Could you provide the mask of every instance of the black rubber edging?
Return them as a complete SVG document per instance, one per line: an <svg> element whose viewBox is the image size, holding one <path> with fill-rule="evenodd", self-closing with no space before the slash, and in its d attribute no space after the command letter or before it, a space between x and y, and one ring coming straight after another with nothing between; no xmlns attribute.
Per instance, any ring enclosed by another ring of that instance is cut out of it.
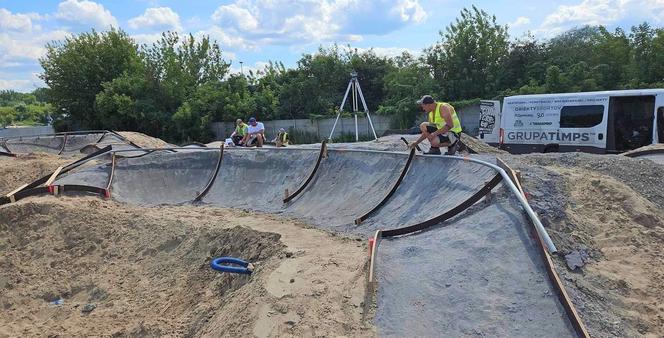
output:
<svg viewBox="0 0 664 338"><path fill-rule="evenodd" d="M69 171L78 167L86 162L91 158L108 152L112 150L112 146L109 145L99 150L76 161L66 166L60 171L60 175L61 175ZM21 191L29 189L35 188L47 182L50 177L51 177L52 173L45 176L31 183L23 189Z"/></svg>
<svg viewBox="0 0 664 338"><path fill-rule="evenodd" d="M63 141L62 146L60 150L57 155L61 155L64 151L66 147L66 145L68 138L68 134L64 134L63 137Z"/></svg>
<svg viewBox="0 0 664 338"><path fill-rule="evenodd" d="M490 191L502 181L502 176L498 174L481 189L473 195L458 205L439 216L433 218L417 224L409 226L388 230L382 230L382 237L391 237L409 234L415 232L421 231L447 220L455 216L464 211L490 192Z"/></svg>
<svg viewBox="0 0 664 338"><path fill-rule="evenodd" d="M214 171L207 184L203 190L194 200L194 202L199 202L205 197L212 187L215 181L221 166L223 158L224 151L224 147L223 142L220 147L220 154Z"/></svg>
<svg viewBox="0 0 664 338"><path fill-rule="evenodd" d="M39 195L44 194L49 194L49 187L40 186L33 188L25 188L17 192L13 196L15 202L27 197ZM2 196L0 199L0 205L8 204L12 202L9 196Z"/></svg>
<svg viewBox="0 0 664 338"><path fill-rule="evenodd" d="M8 152L0 151L0 156L15 157L16 157L16 154Z"/></svg>
<svg viewBox="0 0 664 338"><path fill-rule="evenodd" d="M647 155L660 154L664 154L664 149L647 149L649 150L644 150L630 153L626 154L623 154L624 156L632 158L637 158L640 156Z"/></svg>
<svg viewBox="0 0 664 338"><path fill-rule="evenodd" d="M387 202L397 190L409 169L415 154L415 149L411 149L410 153L406 162L398 178L390 190L382 200L375 206L370 210L363 215L357 218L354 223L357 225L359 225L371 215L387 203Z"/></svg>
<svg viewBox="0 0 664 338"><path fill-rule="evenodd" d="M319 154L315 165L313 169L303 184L294 192L288 196L283 199L283 203L287 203L301 193L307 186L311 181L317 172L320 165L322 159L326 152L327 146L327 141L323 139L321 146Z"/></svg>

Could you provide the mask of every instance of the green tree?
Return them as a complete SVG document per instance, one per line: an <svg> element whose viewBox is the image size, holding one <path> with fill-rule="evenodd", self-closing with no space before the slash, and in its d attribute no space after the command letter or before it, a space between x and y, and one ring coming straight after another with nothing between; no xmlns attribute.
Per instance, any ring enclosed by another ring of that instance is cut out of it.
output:
<svg viewBox="0 0 664 338"><path fill-rule="evenodd" d="M95 98L98 93L103 90L103 83L110 81L126 72L131 73L140 62L136 44L123 30L112 29L101 33L93 31L75 36L68 37L63 41L50 42L46 46L46 55L39 60L44 71L40 76L49 87L49 96L50 100L58 110L63 110L68 114L69 118L78 122L82 128L104 128L104 122L97 114L95 107Z"/></svg>
<svg viewBox="0 0 664 338"><path fill-rule="evenodd" d="M426 50L426 61L433 68L435 80L440 83L445 97L450 100L455 100L480 97L489 97L495 94L497 90L497 83L500 76L501 67L508 54L509 40L506 26L498 25L495 17L474 6L470 10L465 8L461 11L461 16L443 32L439 32L443 39L432 47Z"/></svg>
<svg viewBox="0 0 664 338"><path fill-rule="evenodd" d="M385 96L383 102L378 110L379 114L394 116L393 125L394 128L403 129L413 127L417 115L422 112L414 102L420 97L425 94L434 94L440 92L440 88L432 76L428 66L408 53L404 53L394 59L395 67L384 76L383 81Z"/></svg>

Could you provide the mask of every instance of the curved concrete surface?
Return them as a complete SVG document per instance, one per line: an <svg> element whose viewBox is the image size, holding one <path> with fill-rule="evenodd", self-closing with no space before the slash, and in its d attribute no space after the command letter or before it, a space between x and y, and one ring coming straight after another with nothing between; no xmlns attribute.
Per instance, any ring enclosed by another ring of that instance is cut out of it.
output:
<svg viewBox="0 0 664 338"><path fill-rule="evenodd" d="M489 204L481 202L440 226L415 234L384 240L378 248L377 270L379 286L376 322L380 336L536 336L567 337L575 335L543 267L543 263L527 230L530 226L507 189L497 188L497 195ZM202 202L223 207L240 207L261 211L280 212L308 220L315 225L365 235L377 229L389 229L421 222L442 214L472 195L496 174L495 170L479 163L442 157L416 157L404 180L390 200L361 226L352 225L354 219L380 201L397 178L407 159L407 154L329 150L314 179L296 199L285 205L281 202L286 188L293 190L307 177L317 158L318 150L230 150L226 151L214 184ZM112 196L121 201L142 205L175 204L191 202L206 185L214 172L220 152L212 150L174 152L159 151L138 158L118 158L112 186ZM65 176L69 182L102 179L100 172L86 169Z"/></svg>
<svg viewBox="0 0 664 338"><path fill-rule="evenodd" d="M27 136L4 139L6 143L6 149L12 153L21 153L42 152L54 154L67 154L78 153L82 149L92 145L102 148L107 145L112 144L128 144L127 141L120 136L111 132L100 132L96 132L72 134L63 135L65 134L45 135ZM136 148L132 145L131 148ZM63 142L65 143L63 149Z"/></svg>
<svg viewBox="0 0 664 338"><path fill-rule="evenodd" d="M328 150L328 158L322 160L321 164L313 180L301 194L288 204L286 208L287 212L309 220L315 224L330 227L352 224L357 216L369 210L379 203L397 179L407 159L407 154L353 152L338 150Z"/></svg>
<svg viewBox="0 0 664 338"><path fill-rule="evenodd" d="M466 336L489 337L573 337L575 334L550 282L542 260L526 228L527 221L516 206L517 202L504 199L488 204L481 202L442 228L435 228L413 235L381 241L377 263L377 271L379 283L376 321L380 336L401 337L457 337Z"/></svg>
<svg viewBox="0 0 664 338"><path fill-rule="evenodd" d="M53 183L55 185L85 185L100 188L106 188L111 170L111 163L96 164L95 166L92 162L89 166L86 162L84 165L58 177Z"/></svg>
<svg viewBox="0 0 664 338"><path fill-rule="evenodd" d="M315 150L279 150L277 154L271 154L271 150L262 149L246 150L229 150L224 151L222 164L212 187L202 201L208 204L239 208L248 208L260 211L277 211L283 209L282 199L286 188L293 192L303 182L311 170L317 158L319 151Z"/></svg>
<svg viewBox="0 0 664 338"><path fill-rule="evenodd" d="M44 152L47 153L53 153L57 154L61 151L65 136L59 135L57 136L32 136L7 139L6 142L6 147L10 152L15 153Z"/></svg>
<svg viewBox="0 0 664 338"><path fill-rule="evenodd" d="M163 151L154 152L141 157L131 158L118 158L111 187L112 196L119 201L142 205L180 204L190 202L203 190L214 173L219 156L219 151L210 150L195 152L181 152L175 153Z"/></svg>
<svg viewBox="0 0 664 338"><path fill-rule="evenodd" d="M493 169L476 163L459 160L416 156L408 173L392 198L368 220L359 226L358 230L365 234L370 234L379 229L390 229L414 224L428 220L442 214L467 199L481 188L497 174Z"/></svg>

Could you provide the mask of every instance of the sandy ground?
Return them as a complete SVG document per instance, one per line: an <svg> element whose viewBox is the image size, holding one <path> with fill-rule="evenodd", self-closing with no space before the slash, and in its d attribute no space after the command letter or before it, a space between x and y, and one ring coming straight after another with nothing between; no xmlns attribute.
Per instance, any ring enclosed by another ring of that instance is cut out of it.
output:
<svg viewBox="0 0 664 338"><path fill-rule="evenodd" d="M143 148L156 148L172 147L174 146L158 138L152 137L142 133L136 132L125 131L121 131L117 133L119 134L135 144Z"/></svg>
<svg viewBox="0 0 664 338"><path fill-rule="evenodd" d="M17 157L0 157L0 194L5 194L24 184L33 182L35 180L50 174L60 166L73 162L76 158L40 153L22 154Z"/></svg>
<svg viewBox="0 0 664 338"><path fill-rule="evenodd" d="M259 336L372 336L371 316L364 311L367 250L364 241L336 236L290 221L267 215L254 215L243 211L195 207L137 208L95 198L52 197L46 196L0 207L0 290L0 337L73 336L155 337L162 336L218 337ZM211 258L225 255L240 257L254 263L257 268L251 276L220 273L210 269L208 265ZM61 298L63 305L50 304Z"/></svg>
<svg viewBox="0 0 664 338"><path fill-rule="evenodd" d="M534 154L508 157L508 162L523 172L525 190L531 194L530 202L548 229L561 253L554 261L566 287L592 336L601 337L664 337L664 252L664 183L661 179L664 167L645 160L614 156L568 153L564 154Z"/></svg>

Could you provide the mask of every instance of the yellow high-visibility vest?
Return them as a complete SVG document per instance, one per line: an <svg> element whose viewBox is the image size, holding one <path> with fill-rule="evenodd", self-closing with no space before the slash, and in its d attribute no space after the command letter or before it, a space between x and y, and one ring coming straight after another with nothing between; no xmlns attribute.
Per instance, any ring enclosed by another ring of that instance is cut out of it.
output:
<svg viewBox="0 0 664 338"><path fill-rule="evenodd" d="M455 133L461 133L462 129L460 121L456 112L453 106L448 103L442 102L436 102L436 106L435 110L429 113L429 122L435 124L438 129L443 128L447 124L445 120L441 117L440 112L440 107L443 105L447 105L453 109L451 114L453 121L453 125L450 130Z"/></svg>

